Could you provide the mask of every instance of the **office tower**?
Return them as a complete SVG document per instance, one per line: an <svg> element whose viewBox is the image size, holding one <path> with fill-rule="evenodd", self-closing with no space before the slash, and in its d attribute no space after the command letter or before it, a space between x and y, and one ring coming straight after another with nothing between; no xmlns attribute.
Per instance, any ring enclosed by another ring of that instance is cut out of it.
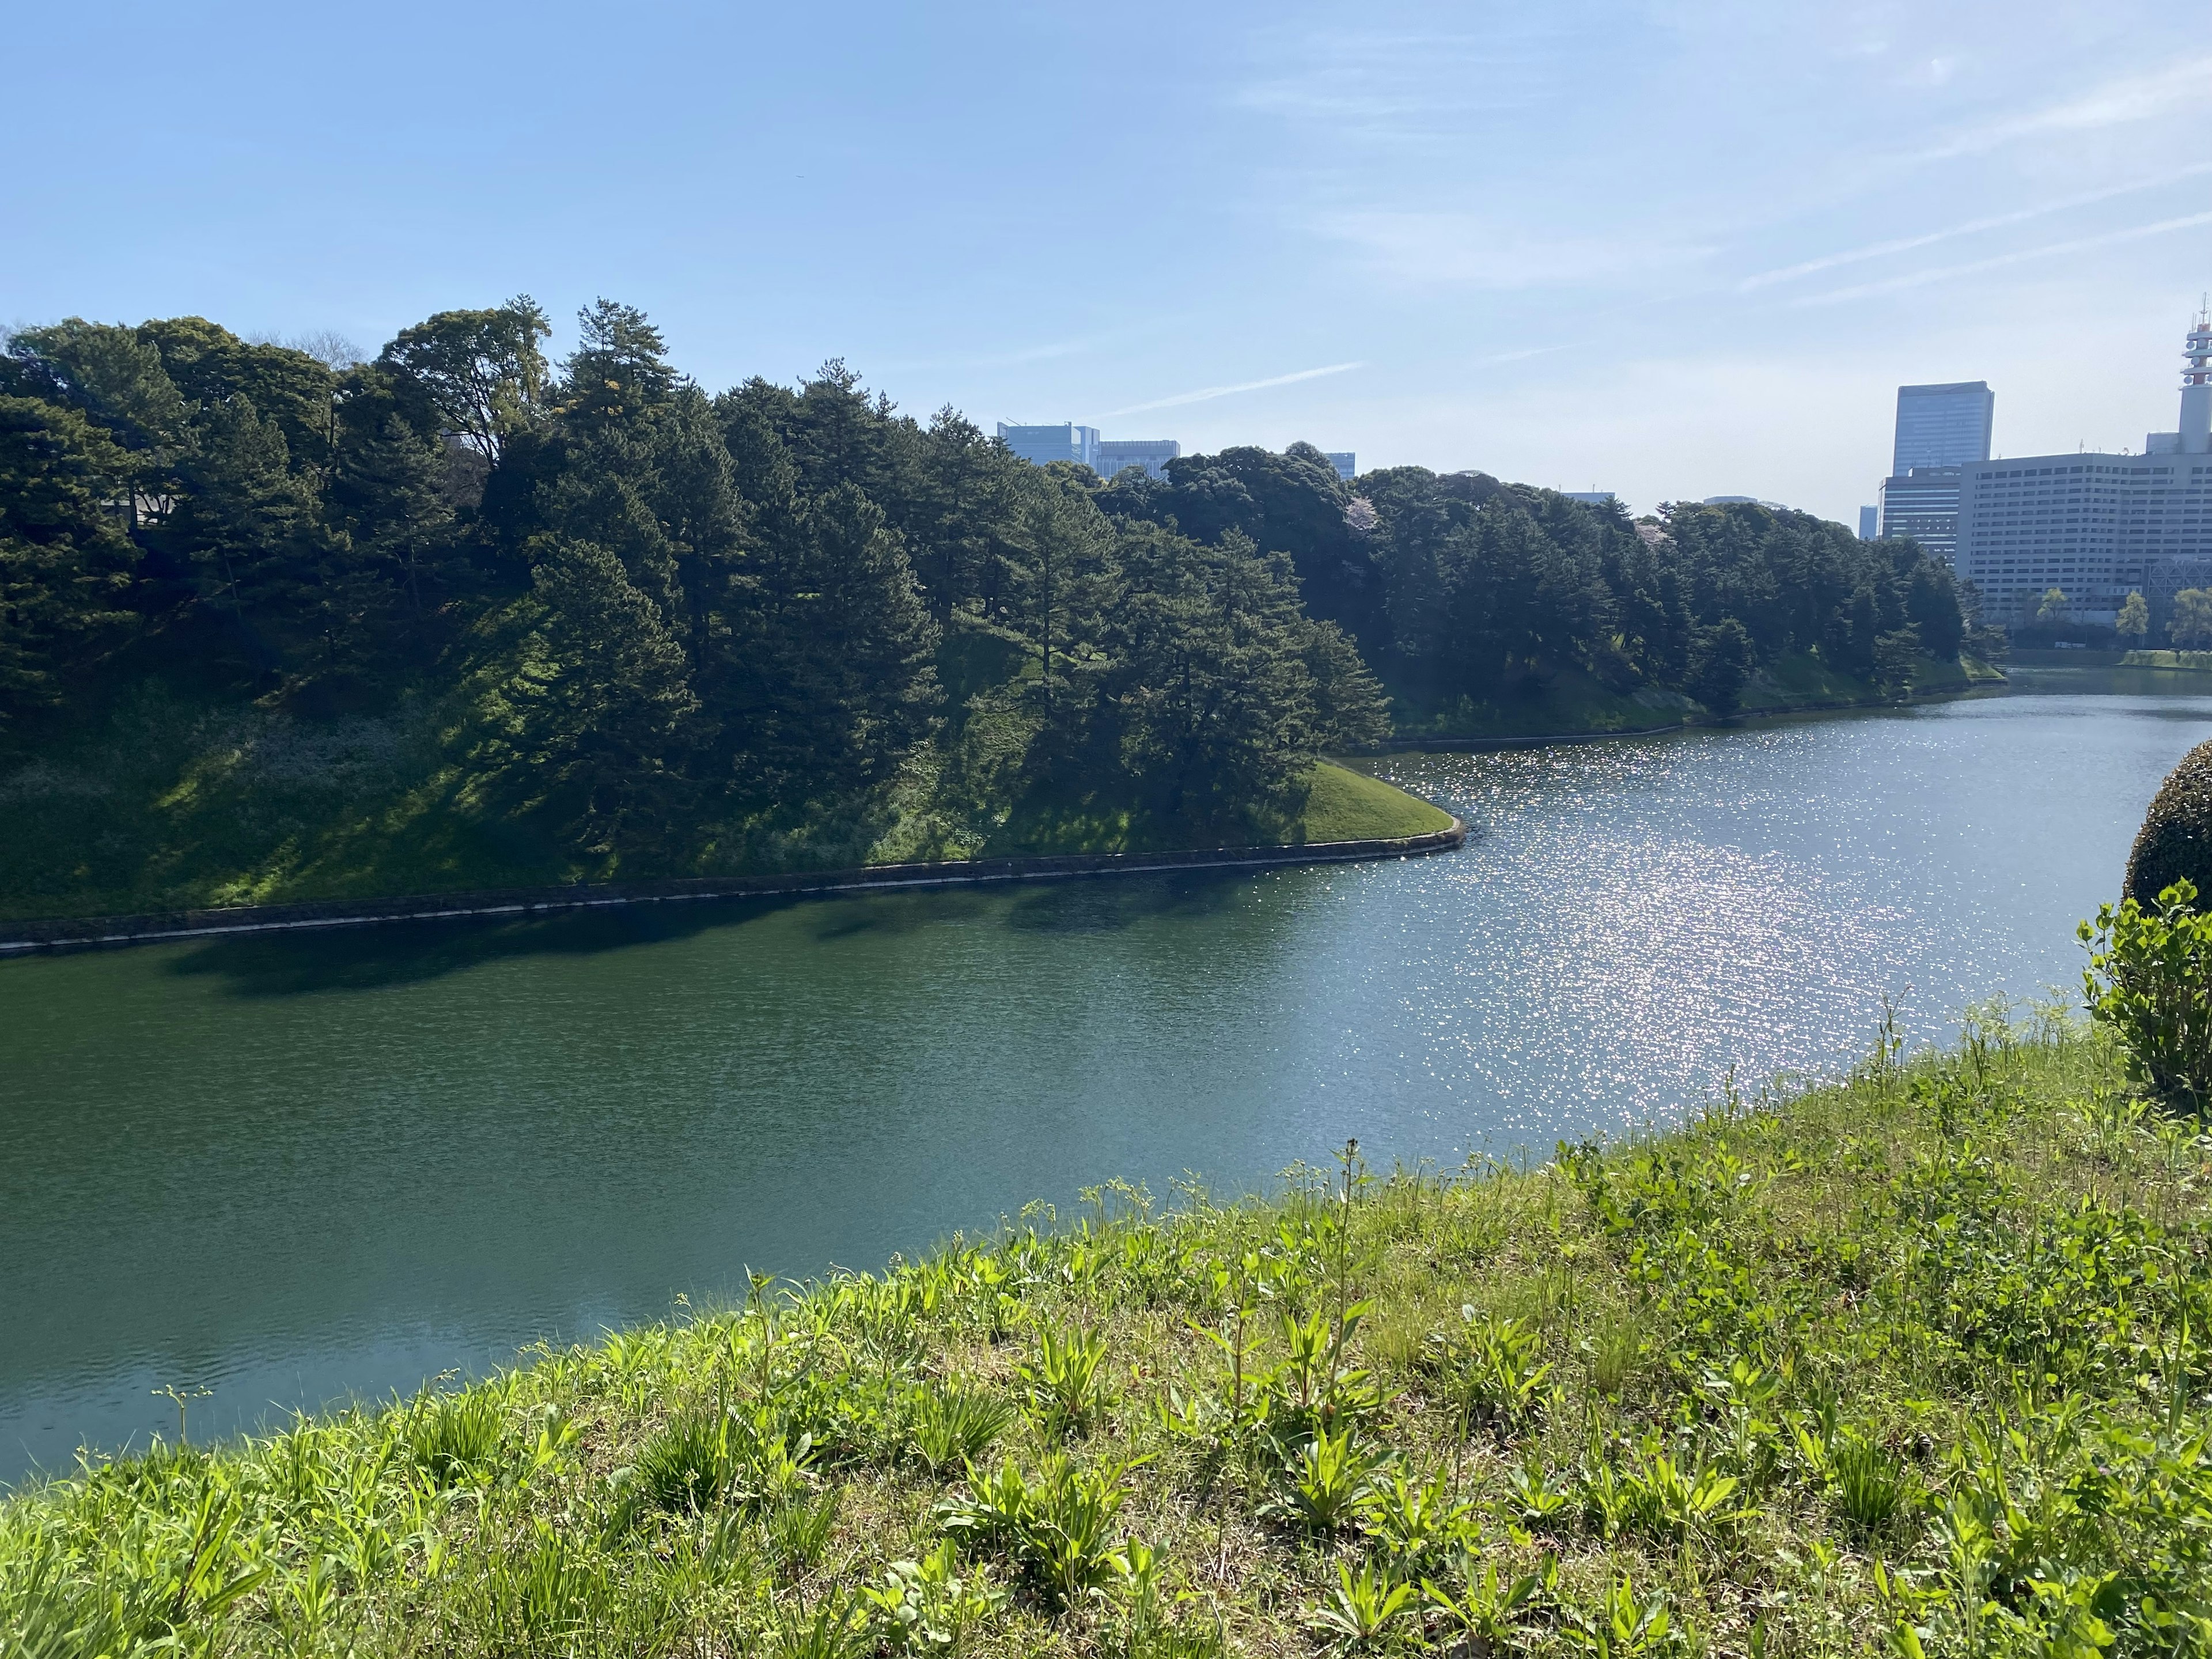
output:
<svg viewBox="0 0 2212 1659"><path fill-rule="evenodd" d="M1070 423L1049 426L1012 425L1000 422L995 433L1017 456L1038 466L1061 460L1078 462L1096 468L1099 460L1097 429Z"/></svg>
<svg viewBox="0 0 2212 1659"><path fill-rule="evenodd" d="M1566 491L1559 492L1567 498L1589 506L1603 507L1613 506L1617 498L1613 491Z"/></svg>
<svg viewBox="0 0 2212 1659"><path fill-rule="evenodd" d="M1995 397L1984 381L1899 386L1898 393L1892 475L1881 487L1880 534L1884 537L1911 537L1932 555L1949 559L1955 545L1960 467L1989 459Z"/></svg>
<svg viewBox="0 0 2212 1659"><path fill-rule="evenodd" d="M1109 479L1130 465L1139 466L1152 478L1164 478L1165 462L1181 455L1180 441L1165 439L1147 441L1099 441L1096 469L1102 477Z"/></svg>
<svg viewBox="0 0 2212 1659"><path fill-rule="evenodd" d="M2150 605L2154 638L2161 642L2174 592L2212 585L2212 328L2201 318L2185 342L2179 430L2154 435L2144 456L2083 453L1979 462L1963 466L1954 561L1959 572L1979 589L1993 616L2016 622L2032 619L2044 593L2054 586L2067 593L2070 613L2078 620L2110 622L2130 591L2142 591Z"/></svg>
<svg viewBox="0 0 2212 1659"><path fill-rule="evenodd" d="M1900 537L1914 538L1932 556L1952 559L1956 543L1962 469L1958 465L1912 467L1904 475L1886 479L1880 489L1880 533L1883 538Z"/></svg>
<svg viewBox="0 0 2212 1659"><path fill-rule="evenodd" d="M1326 458L1336 470L1341 480L1350 482L1357 476L1356 452L1325 452Z"/></svg>
<svg viewBox="0 0 2212 1659"><path fill-rule="evenodd" d="M1914 468L1958 466L1988 459L1991 445L1994 395L1984 381L1899 386L1898 392L1892 476L1905 477Z"/></svg>
<svg viewBox="0 0 2212 1659"><path fill-rule="evenodd" d="M1863 540L1877 539L1879 533L1879 510L1875 506L1862 506L1859 510L1858 528L1859 538Z"/></svg>

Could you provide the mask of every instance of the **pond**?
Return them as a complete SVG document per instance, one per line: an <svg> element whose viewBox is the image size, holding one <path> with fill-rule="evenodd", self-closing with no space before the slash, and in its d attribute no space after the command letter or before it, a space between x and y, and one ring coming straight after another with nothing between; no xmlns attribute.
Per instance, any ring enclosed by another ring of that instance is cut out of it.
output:
<svg viewBox="0 0 2212 1659"><path fill-rule="evenodd" d="M163 1388L194 1390L193 1438L508 1361L523 1344L571 1339L741 1293L747 1267L787 1275L868 1267L1043 1201L1066 1216L1083 1187L1121 1176L1168 1199L1182 1181L1238 1193L1358 1136L1377 1164L1547 1156L1557 1140L1671 1121L1736 1083L1845 1067L1869 1048L1886 993L1914 1039L1941 1037L1977 1000L2079 992L2078 920L2115 893L2129 841L2163 774L2212 730L2212 696L2079 690L2086 678L2040 675L2029 695L1500 755L1399 755L1377 769L1467 817L1474 831L1462 853L1389 864L620 913L506 925L430 924L15 960L0 967L0 1482L176 1427Z"/></svg>

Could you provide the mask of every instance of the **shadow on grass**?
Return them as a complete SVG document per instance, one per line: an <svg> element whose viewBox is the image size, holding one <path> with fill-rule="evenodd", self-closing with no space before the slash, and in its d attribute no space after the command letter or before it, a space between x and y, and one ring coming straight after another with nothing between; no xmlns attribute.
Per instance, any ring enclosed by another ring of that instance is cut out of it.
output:
<svg viewBox="0 0 2212 1659"><path fill-rule="evenodd" d="M799 933L811 943L830 947L857 939L896 938L950 923L992 923L1030 933L1093 934L1119 931L1155 918L1218 913L1251 878L1249 872L1222 871L853 896L769 897L642 904L518 920L412 921L222 939L194 947L167 963L166 972L180 976L218 978L228 994L245 997L276 997L337 991L366 991L426 981L499 962L532 957L588 957L683 939L793 912Z"/></svg>

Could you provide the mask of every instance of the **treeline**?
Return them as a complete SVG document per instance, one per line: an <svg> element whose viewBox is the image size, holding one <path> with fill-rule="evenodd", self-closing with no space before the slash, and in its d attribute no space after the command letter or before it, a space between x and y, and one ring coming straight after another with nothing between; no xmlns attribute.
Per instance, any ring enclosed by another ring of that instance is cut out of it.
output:
<svg viewBox="0 0 2212 1659"><path fill-rule="evenodd" d="M1027 466L948 409L926 424L902 416L836 362L795 390L757 380L714 398L676 371L642 314L605 301L581 314L579 348L556 368L543 355L548 319L526 298L491 310L446 312L401 333L369 363L324 362L303 349L246 342L198 318L116 327L74 320L17 333L0 364L0 737L35 743L42 719L148 673L182 673L308 712L377 709L402 694L434 696L472 790L497 811L540 815L579 848L669 868L696 861L708 842L767 834L904 789L914 809L985 821L1024 800L1103 799L1206 830L1291 805L1315 753L1376 740L1388 730L1379 689L1340 629L1307 616L1289 560L1232 532L1200 539L1099 509L1088 478Z"/></svg>
<svg viewBox="0 0 2212 1659"><path fill-rule="evenodd" d="M1902 690L1919 657L1955 659L1970 626L1951 568L1908 541L1863 542L1840 525L1750 504L1672 506L1640 526L1624 514L1473 472L1440 476L1417 466L1376 471L1346 485L1318 450L1297 444L1281 455L1249 447L1170 461L1164 481L1127 471L1101 492L1100 505L1119 520L1171 525L1204 539L1238 532L1291 555L1312 609L1342 623L1401 696L1418 704L1496 700L1571 664L1619 693L1649 684L1682 692L1723 714L1735 709L1749 676L1789 653L1813 653L1834 670L1886 690Z"/></svg>
<svg viewBox="0 0 2212 1659"><path fill-rule="evenodd" d="M565 845L648 866L696 865L872 800L972 829L1038 802L1108 803L1209 833L1291 809L1314 755L1387 737L1391 696L1407 722L1542 688L1571 669L1622 695L1656 686L1729 713L1753 674L1797 652L1875 687L1901 688L1918 657L1954 658L1967 625L1949 570L1906 542L1863 544L1838 526L1751 506L1675 507L1645 523L1482 475L1389 468L1346 484L1311 447L1179 458L1164 479L1025 465L950 408L916 422L834 362L796 388L755 380L714 397L678 372L644 315L605 301L581 313L576 350L552 364L544 313L523 298L492 309L439 313L360 363L244 339L194 317L122 327L73 320L18 332L0 356L0 744L24 750L116 689L162 677L309 715L429 702L472 800L556 826Z"/></svg>

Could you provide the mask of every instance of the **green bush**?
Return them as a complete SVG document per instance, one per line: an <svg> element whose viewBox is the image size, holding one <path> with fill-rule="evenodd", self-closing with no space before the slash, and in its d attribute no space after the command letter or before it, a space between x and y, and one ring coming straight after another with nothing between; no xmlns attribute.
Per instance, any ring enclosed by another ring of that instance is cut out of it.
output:
<svg viewBox="0 0 2212 1659"><path fill-rule="evenodd" d="M2168 776L2152 802L2130 853L2121 894L2148 908L2154 904L2167 887L2185 879L2195 884L2200 891L2212 890L2212 741L2191 750Z"/></svg>
<svg viewBox="0 0 2212 1659"><path fill-rule="evenodd" d="M2100 908L2096 922L2081 924L2080 936L2091 950L2091 966L2084 975L2089 1011L2122 1044L2138 1078L2163 1095L2199 1109L2212 1094L2212 916L2196 912L2197 887L2185 878L2161 890L2153 908L2146 909L2132 896Z"/></svg>

